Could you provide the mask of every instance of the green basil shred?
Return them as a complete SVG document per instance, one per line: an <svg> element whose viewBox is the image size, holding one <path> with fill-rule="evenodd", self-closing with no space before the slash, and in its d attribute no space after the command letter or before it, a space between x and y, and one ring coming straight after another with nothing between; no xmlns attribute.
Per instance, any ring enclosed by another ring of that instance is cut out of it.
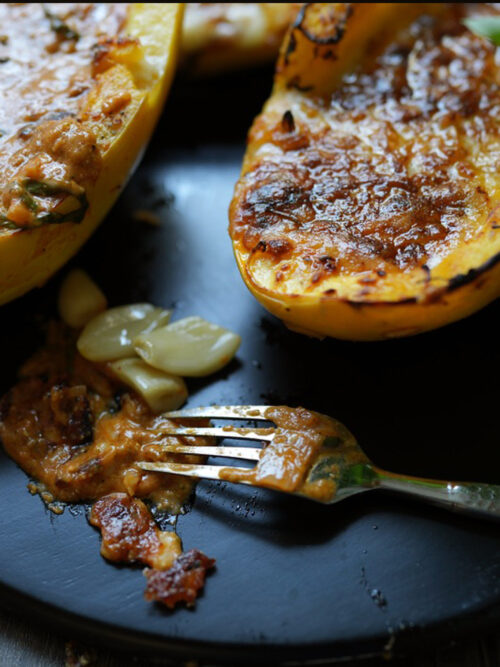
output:
<svg viewBox="0 0 500 667"><path fill-rule="evenodd" d="M464 19L463 24L476 35L487 38L497 46L500 46L500 16L475 16Z"/></svg>
<svg viewBox="0 0 500 667"><path fill-rule="evenodd" d="M80 223L83 219L88 208L88 201L85 193L77 196L60 186L32 179L27 179L19 184L20 198L23 203L29 210L35 214L35 219L30 225L20 225L9 219L6 215L0 214L0 228L7 229L25 229L37 227L45 224ZM42 199L63 195L64 194L75 197L79 204L77 208L67 213L60 213L56 211L40 211L40 206L35 197Z"/></svg>

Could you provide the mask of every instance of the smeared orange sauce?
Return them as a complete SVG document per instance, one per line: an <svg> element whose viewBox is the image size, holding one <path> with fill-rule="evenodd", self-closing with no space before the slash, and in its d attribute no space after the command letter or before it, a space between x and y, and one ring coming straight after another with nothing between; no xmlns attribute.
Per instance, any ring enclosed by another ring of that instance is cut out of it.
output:
<svg viewBox="0 0 500 667"><path fill-rule="evenodd" d="M221 478L231 481L247 481L278 490L290 492L297 491L304 479L310 465L327 437L335 437L339 432L335 421L327 416L301 408L291 408L284 406L277 406L266 409L265 417L276 424L277 428L273 440L262 450L262 454L255 468L247 470L235 470L227 467L221 474Z"/></svg>
<svg viewBox="0 0 500 667"><path fill-rule="evenodd" d="M105 369L87 361L76 352L75 333L59 325L51 325L45 345L21 367L19 382L0 400L0 438L7 453L36 481L29 484L30 492L39 494L49 507L59 513L64 509L57 501L73 502L94 500L90 522L102 532L101 554L109 560L117 562L142 562L153 568L152 573L170 568L181 554L181 541L174 531L160 531L147 506L140 498L149 499L159 508L178 514L193 489L193 480L185 477L144 471L136 463L143 461L179 461L201 463L204 457L164 453L166 444L199 443L200 439L164 436L164 432L172 423L164 417L152 414L144 402L106 374ZM179 561L176 576L162 579L150 574L156 584L148 586L148 594L170 605L182 600L191 604L203 583L206 569L214 563L201 554L196 563L201 559L195 578L185 568L193 564L190 559ZM204 438L203 444L211 444L211 438Z"/></svg>
<svg viewBox="0 0 500 667"><path fill-rule="evenodd" d="M330 502L335 498L342 471L345 467L361 463L368 463L368 460L358 445L354 437L343 424L330 417L298 407L277 406L266 409L264 417L276 424L275 436L268 445L264 447L256 466L250 469L223 468L219 478L232 482L245 482L281 491L303 495L321 502Z"/></svg>
<svg viewBox="0 0 500 667"><path fill-rule="evenodd" d="M47 344L25 363L20 372L20 380L2 399L0 414L0 437L7 453L29 474L43 484L55 499L70 502L96 499L113 492L152 498L162 508L178 512L192 490L193 483L189 478L144 471L135 464L139 461L180 460L178 455L164 453L163 445L179 443L179 438L164 436L164 431L172 423L160 415L154 415L139 397L127 391L100 369L77 354L72 334L58 327L51 327ZM204 459L194 456L187 461L199 463ZM184 442L195 443L201 441L187 438Z"/></svg>

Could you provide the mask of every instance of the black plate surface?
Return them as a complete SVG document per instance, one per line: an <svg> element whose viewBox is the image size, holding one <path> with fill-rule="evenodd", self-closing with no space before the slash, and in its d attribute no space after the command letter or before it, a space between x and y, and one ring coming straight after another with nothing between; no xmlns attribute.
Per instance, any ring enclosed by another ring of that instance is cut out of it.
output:
<svg viewBox="0 0 500 667"><path fill-rule="evenodd" d="M192 509L177 522L186 549L196 546L217 559L217 567L194 611L179 609L173 614L144 601L141 568L113 567L99 556L99 535L87 524L84 506L67 509L62 516L54 516L26 488L27 478L4 454L0 458L0 577L4 597L53 620L65 621L119 645L158 649L183 657L217 657L218 661L253 660L274 654L276 661L378 653L395 636L395 647L414 647L498 622L500 595L500 526L463 518L397 497L371 493L330 508L268 492L224 484L199 483ZM269 72L262 72L205 84L176 86L147 155L110 217L72 264L86 268L102 286L112 305L144 300L175 309L175 319L195 313L240 332L244 340L236 361L216 377L190 383L190 405L217 403L297 403L333 415L349 426L374 460L389 469L421 475L500 482L498 434L499 395L497 379L500 357L497 303L463 322L417 338L373 344L312 340L290 332L255 302L239 278L227 233L227 209L242 158L246 129L270 88ZM53 314L58 276L43 289L1 309L2 389L12 383L17 365L38 345L41 324ZM157 228L132 219L133 209L155 207L163 223Z"/></svg>

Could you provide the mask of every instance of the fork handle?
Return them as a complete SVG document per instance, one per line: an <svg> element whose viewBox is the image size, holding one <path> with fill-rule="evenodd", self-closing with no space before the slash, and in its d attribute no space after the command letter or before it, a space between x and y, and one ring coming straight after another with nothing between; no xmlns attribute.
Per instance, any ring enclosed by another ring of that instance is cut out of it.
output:
<svg viewBox="0 0 500 667"><path fill-rule="evenodd" d="M500 519L500 486L482 483L442 481L394 474L374 467L378 477L378 488L404 493L421 498L433 504L441 506L454 511L479 515L484 517Z"/></svg>

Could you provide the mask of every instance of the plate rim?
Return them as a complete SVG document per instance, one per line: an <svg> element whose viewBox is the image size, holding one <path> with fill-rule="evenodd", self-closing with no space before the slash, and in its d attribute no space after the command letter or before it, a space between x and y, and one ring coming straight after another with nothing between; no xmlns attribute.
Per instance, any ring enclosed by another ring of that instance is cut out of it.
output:
<svg viewBox="0 0 500 667"><path fill-rule="evenodd" d="M164 651L170 659L218 660L216 664L233 665L238 664L261 665L263 658L276 660L275 665L326 665L347 660L358 660L383 657L391 659L405 656L408 650L422 654L439 646L452 645L460 632L460 641L499 627L500 619L500 604L490 603L480 610L467 611L457 616L427 625L410 627L380 635L368 637L357 643L359 648L353 650L353 642L317 642L309 644L244 643L212 642L167 637L129 629L79 614L21 591L0 580L0 607L5 611L13 611L22 623L29 613L35 613L37 626L61 635L61 630L69 631L84 642L98 645L121 653L132 649L140 656L152 656Z"/></svg>

